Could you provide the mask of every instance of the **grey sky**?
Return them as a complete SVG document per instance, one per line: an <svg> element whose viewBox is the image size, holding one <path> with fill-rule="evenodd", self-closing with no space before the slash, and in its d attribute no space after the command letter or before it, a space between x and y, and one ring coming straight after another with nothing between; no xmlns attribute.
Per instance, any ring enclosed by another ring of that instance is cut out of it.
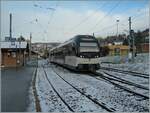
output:
<svg viewBox="0 0 150 113"><path fill-rule="evenodd" d="M116 19L120 19L119 26L119 33L126 33L125 30L128 30L128 17L131 16L133 20L132 25L133 30L142 30L149 27L149 15L148 0L144 1L135 1L121 1L119 4L119 1L93 1L95 2L89 1L71 1L67 2L67 1L38 1L15 1L11 2L9 1L5 2L3 1L1 5L2 12L1 15L1 28L2 35L1 37L3 40L5 36L9 36L9 13L12 13L13 17L13 37L18 37L22 34L25 38L29 38L31 31L33 35L33 42L62 42L78 34L91 34L94 32L96 36L100 36L104 37L108 35L116 35Z"/></svg>

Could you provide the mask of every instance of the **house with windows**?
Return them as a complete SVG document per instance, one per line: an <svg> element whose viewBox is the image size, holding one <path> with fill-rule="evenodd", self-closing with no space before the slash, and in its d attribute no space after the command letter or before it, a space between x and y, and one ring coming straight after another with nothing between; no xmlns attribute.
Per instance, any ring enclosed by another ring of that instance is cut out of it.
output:
<svg viewBox="0 0 150 113"><path fill-rule="evenodd" d="M4 42L0 42L1 50L1 67L14 67L23 66L25 63L25 59L27 46L27 42L25 41L23 42L19 41L21 42L17 41L2 41Z"/></svg>
<svg viewBox="0 0 150 113"><path fill-rule="evenodd" d="M110 56L114 56L119 55L119 56L128 55L129 51L129 46L123 45L110 45L108 46L109 50L109 54Z"/></svg>

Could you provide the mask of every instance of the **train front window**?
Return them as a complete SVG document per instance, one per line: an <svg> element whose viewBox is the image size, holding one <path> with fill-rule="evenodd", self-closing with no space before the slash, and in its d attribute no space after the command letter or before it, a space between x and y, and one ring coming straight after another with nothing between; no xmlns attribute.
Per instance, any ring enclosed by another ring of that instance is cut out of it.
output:
<svg viewBox="0 0 150 113"><path fill-rule="evenodd" d="M95 42L80 42L80 52L99 52L98 44Z"/></svg>

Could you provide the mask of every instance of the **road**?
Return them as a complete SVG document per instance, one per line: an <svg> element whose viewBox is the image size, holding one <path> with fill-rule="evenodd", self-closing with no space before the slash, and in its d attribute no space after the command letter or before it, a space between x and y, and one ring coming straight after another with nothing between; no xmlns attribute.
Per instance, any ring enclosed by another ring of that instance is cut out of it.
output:
<svg viewBox="0 0 150 113"><path fill-rule="evenodd" d="M31 80L32 82L32 77L34 69L33 67L23 67L16 70L16 68L6 68L2 70L1 78L2 82L1 93L1 106L2 112L21 112L26 111L27 106L29 102L28 101L28 91L30 86Z"/></svg>

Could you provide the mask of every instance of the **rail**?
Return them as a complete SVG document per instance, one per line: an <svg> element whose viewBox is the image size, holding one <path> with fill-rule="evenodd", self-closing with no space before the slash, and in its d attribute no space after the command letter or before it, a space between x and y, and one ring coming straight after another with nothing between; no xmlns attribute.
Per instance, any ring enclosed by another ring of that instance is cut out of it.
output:
<svg viewBox="0 0 150 113"><path fill-rule="evenodd" d="M112 78L106 76L100 73L97 73L97 72L91 72L91 75L89 74L91 76L99 80L102 80L100 79L101 78L111 83L111 84L115 85L117 87L121 88L122 89L133 94L137 95L137 96L140 96L146 99L149 99L149 97L145 95L142 94L137 92L136 92L132 90L130 88L125 87L121 85L114 82L114 80L112 80ZM96 75L97 77L93 76ZM101 77L99 78L99 77Z"/></svg>

